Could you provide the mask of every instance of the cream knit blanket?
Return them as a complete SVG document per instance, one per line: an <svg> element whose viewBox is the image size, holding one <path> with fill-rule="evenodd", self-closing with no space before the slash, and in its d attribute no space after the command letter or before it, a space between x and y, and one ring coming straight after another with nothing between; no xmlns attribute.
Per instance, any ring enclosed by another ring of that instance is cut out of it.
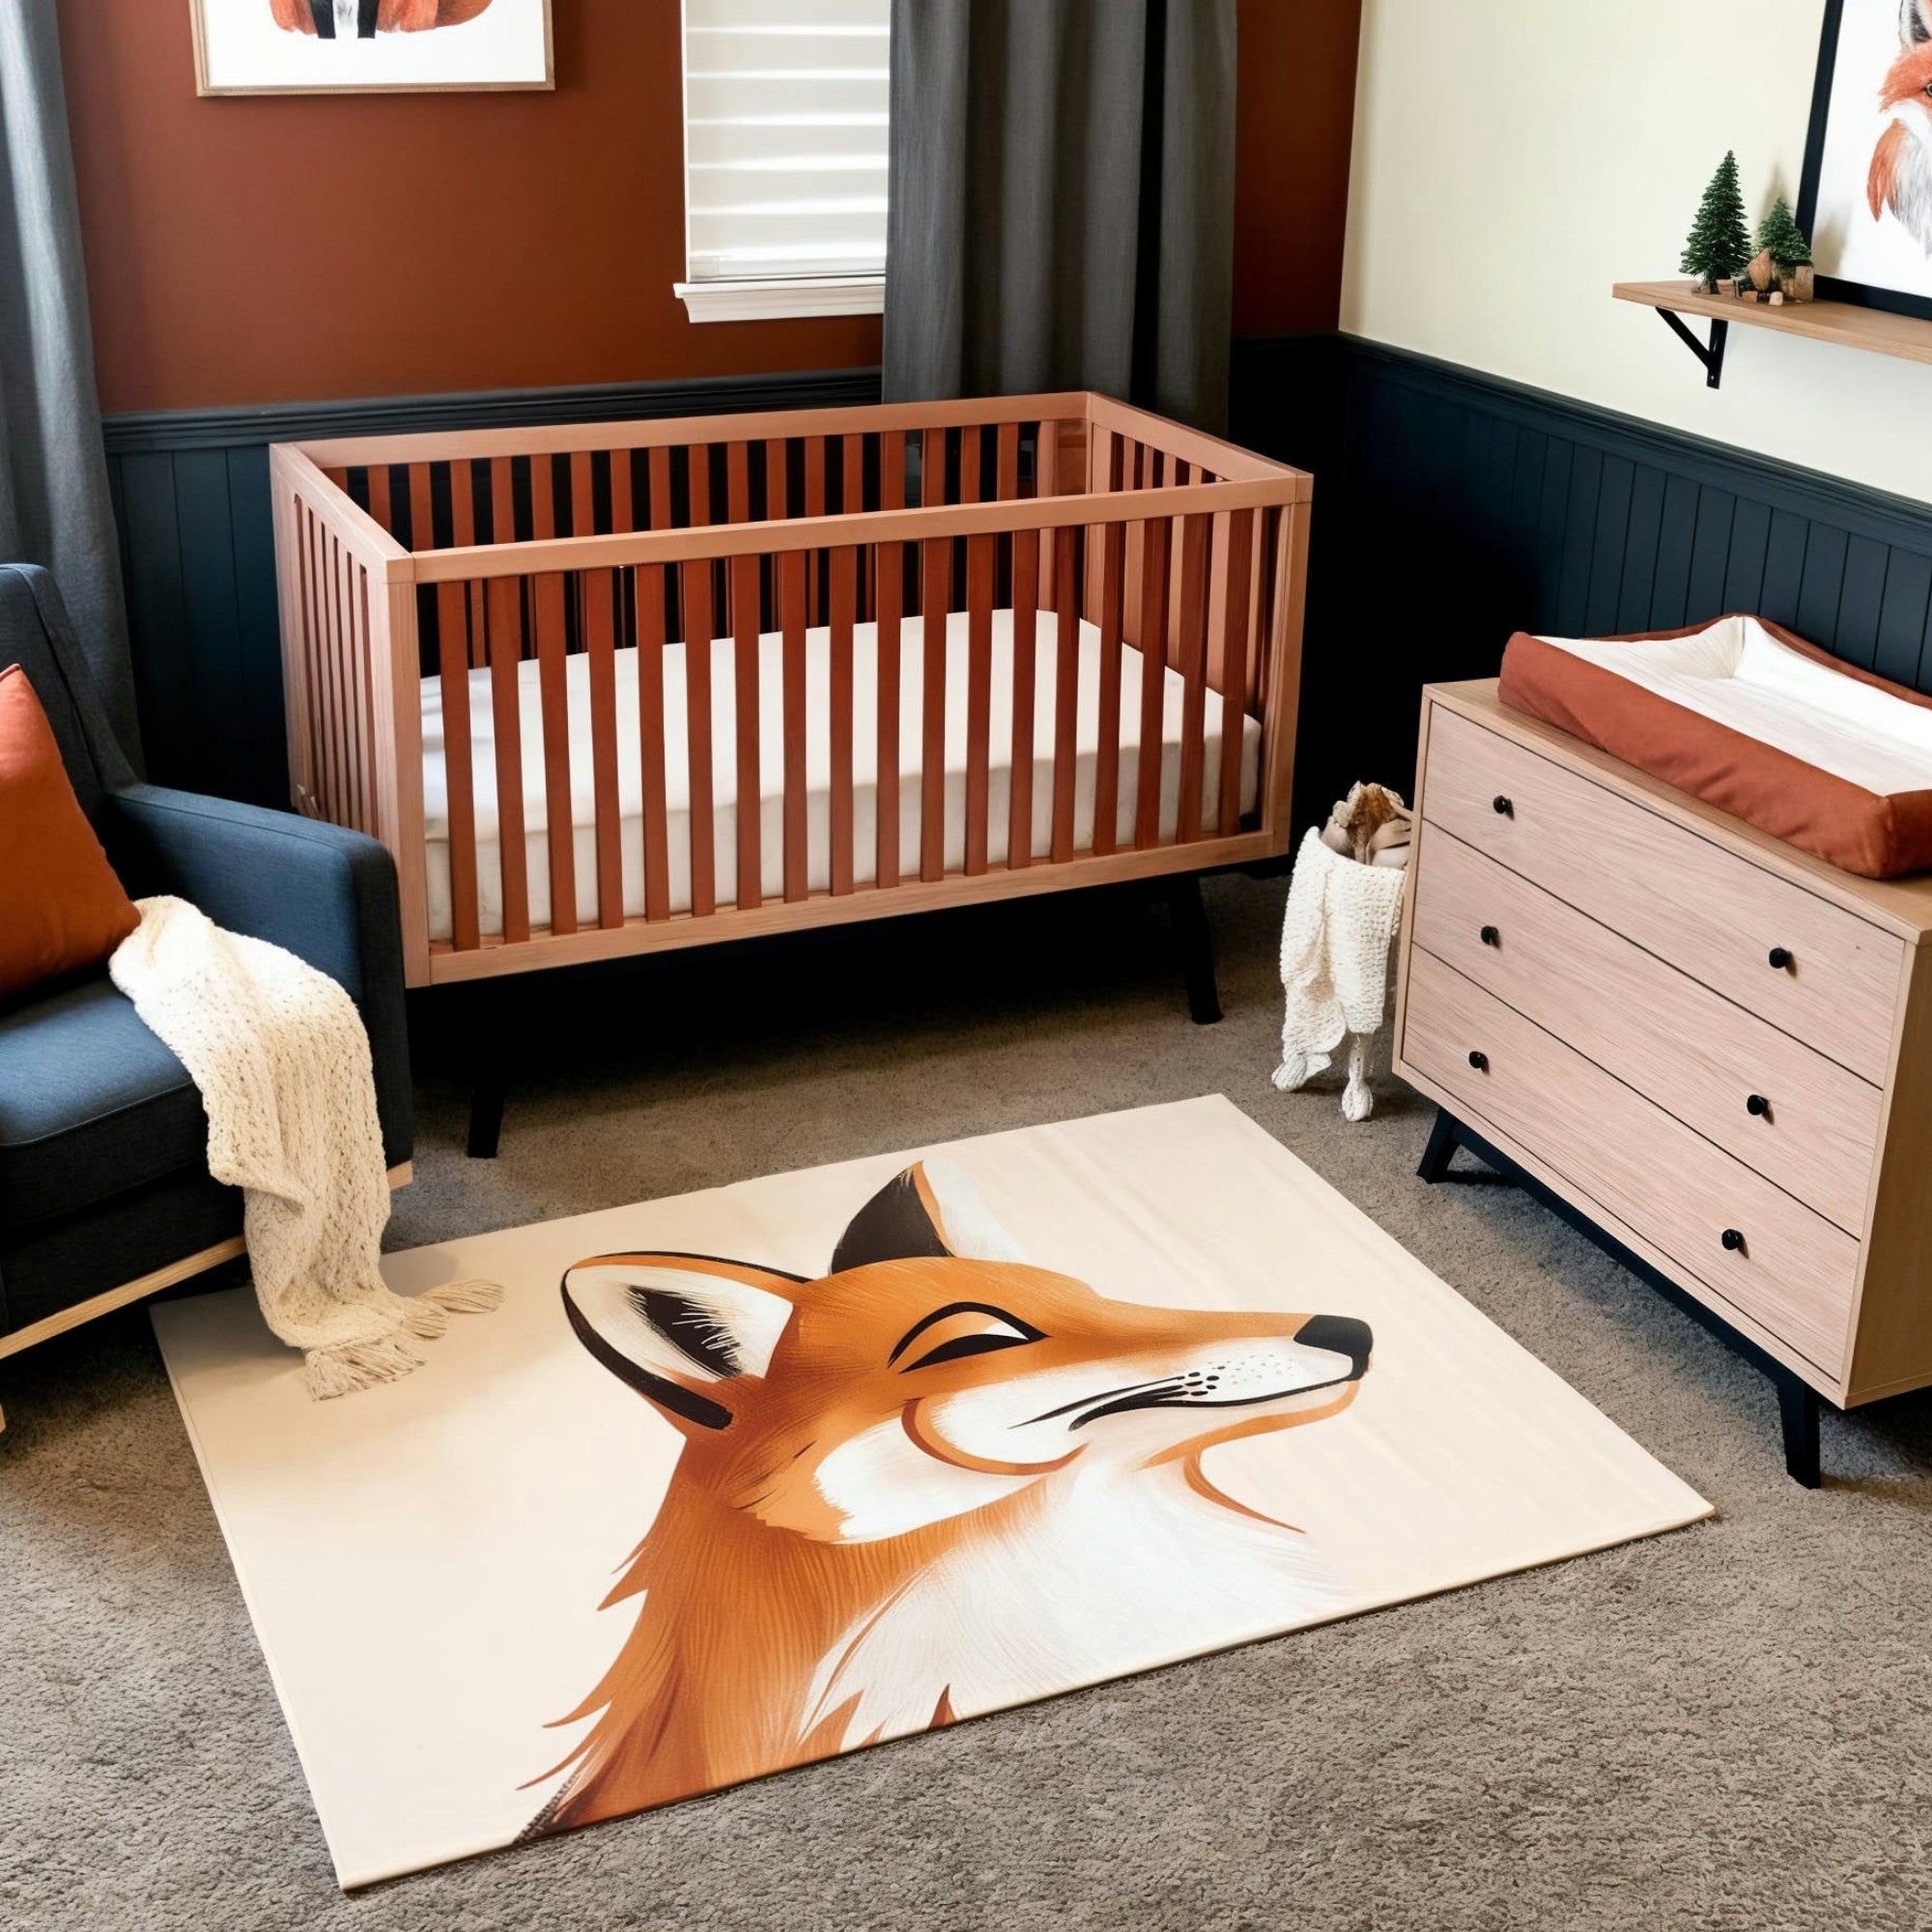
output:
<svg viewBox="0 0 1932 1932"><path fill-rule="evenodd" d="M1400 921L1406 870L1362 864L1330 850L1316 830L1309 830L1298 851L1284 923L1279 966L1285 994L1282 1063L1271 1077L1278 1090L1294 1091L1327 1067L1345 1037L1352 1041L1342 1110L1350 1121L1367 1119L1374 1105L1367 1080L1367 1042L1381 1027L1386 1004L1390 949Z"/></svg>
<svg viewBox="0 0 1932 1932"><path fill-rule="evenodd" d="M451 1312L484 1312L500 1304L502 1291L493 1284L461 1281L405 1299L388 1291L377 1267L389 1199L368 1038L354 1002L335 981L277 946L224 930L182 899L158 897L139 901L141 923L109 959L109 975L152 1031L181 1059L199 1091L209 1119L208 1167L215 1179L244 1189L244 1231L258 1299L267 1324L282 1342L305 1351L309 1393L322 1400L404 1377L423 1363L414 1342L444 1334Z"/></svg>

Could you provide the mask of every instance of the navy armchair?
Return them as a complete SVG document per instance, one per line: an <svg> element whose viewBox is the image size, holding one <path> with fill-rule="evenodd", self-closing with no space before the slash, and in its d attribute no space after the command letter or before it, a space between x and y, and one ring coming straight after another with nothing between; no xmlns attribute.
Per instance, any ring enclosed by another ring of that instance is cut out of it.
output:
<svg viewBox="0 0 1932 1932"><path fill-rule="evenodd" d="M207 1174L207 1117L186 1071L99 969L0 1003L0 1357L241 1253L242 1196ZM0 668L21 664L46 712L79 800L131 897L169 894L191 901L218 924L283 946L338 980L357 1003L370 1037L386 1159L393 1171L411 1160L413 1127L396 878L387 852L367 837L288 814L137 782L112 737L51 578L37 569L0 564Z"/></svg>

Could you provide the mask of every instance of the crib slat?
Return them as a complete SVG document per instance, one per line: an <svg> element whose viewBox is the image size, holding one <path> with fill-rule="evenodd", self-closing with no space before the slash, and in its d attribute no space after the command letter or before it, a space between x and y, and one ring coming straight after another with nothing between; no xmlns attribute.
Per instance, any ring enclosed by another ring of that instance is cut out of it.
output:
<svg viewBox="0 0 1932 1932"><path fill-rule="evenodd" d="M988 843L991 683L992 677L992 624L998 539L985 534L968 539L967 581L968 650L967 682L967 778L965 803L965 871L970 874L987 870Z"/></svg>
<svg viewBox="0 0 1932 1932"><path fill-rule="evenodd" d="M587 450L571 451L569 467L571 497L571 526L573 536L585 536L595 533L594 482L591 452Z"/></svg>
<svg viewBox="0 0 1932 1932"><path fill-rule="evenodd" d="M748 522L750 517L749 466L748 446L742 442L733 442L726 447L727 519L732 524Z"/></svg>
<svg viewBox="0 0 1932 1932"><path fill-rule="evenodd" d="M1008 858L1009 867L1021 868L1032 864L1037 700L1038 554L1041 547L1039 531L1028 530L1014 534L1012 551L1011 598L1013 649L1012 702Z"/></svg>
<svg viewBox="0 0 1932 1932"><path fill-rule="evenodd" d="M668 583L665 565L646 565L636 570L634 589L638 660L644 911L647 922L668 919L668 850L664 696L664 671ZM668 514L668 494L660 498L654 472L652 482L653 515L660 500Z"/></svg>
<svg viewBox="0 0 1932 1932"><path fill-rule="evenodd" d="M921 590L923 644L921 776L921 878L933 882L944 877L945 815L945 748L948 616L951 599L952 539L931 539L921 544Z"/></svg>
<svg viewBox="0 0 1932 1932"><path fill-rule="evenodd" d="M1221 758L1217 833L1232 837L1238 829L1245 724L1245 702L1254 517L1253 511L1234 511L1229 519L1224 618L1220 633L1221 720Z"/></svg>
<svg viewBox="0 0 1932 1932"><path fill-rule="evenodd" d="M496 545L509 544L516 540L512 458L497 457L490 460L489 465L492 509L492 542Z"/></svg>
<svg viewBox="0 0 1932 1932"><path fill-rule="evenodd" d="M1214 519L1210 516L1190 516L1184 520L1179 611L1179 666L1184 684L1177 838L1181 843L1198 839L1202 832L1209 565Z"/></svg>
<svg viewBox="0 0 1932 1932"><path fill-rule="evenodd" d="M369 506L371 516L384 530L392 532L391 472L388 464L374 464L368 469Z"/></svg>
<svg viewBox="0 0 1932 1932"><path fill-rule="evenodd" d="M897 886L900 878L900 718L905 545L890 543L876 547L877 606L876 721L876 884L881 890ZM899 440L890 432L886 440L889 447Z"/></svg>
<svg viewBox="0 0 1932 1932"><path fill-rule="evenodd" d="M1077 530L1065 526L1054 532L1054 569L1057 638L1052 856L1057 864L1070 859L1074 850L1074 816L1077 753L1077 724L1079 623L1077 589Z"/></svg>
<svg viewBox="0 0 1932 1932"><path fill-rule="evenodd" d="M319 524L318 585L327 649L325 660L325 715L327 737L327 802L331 817L343 814L347 804L347 770L342 724L343 697L342 669L343 643L339 582L339 547L331 531Z"/></svg>
<svg viewBox="0 0 1932 1932"><path fill-rule="evenodd" d="M601 570L582 573L580 582L590 703L596 867L599 926L609 929L623 924L623 906L616 721L615 639L621 572Z"/></svg>
<svg viewBox="0 0 1932 1932"><path fill-rule="evenodd" d="M804 439L804 496L803 516L817 519L826 513L827 486L826 440L823 436ZM814 550L806 556L807 592L806 603L810 622L823 614L822 552Z"/></svg>
<svg viewBox="0 0 1932 1932"><path fill-rule="evenodd" d="M792 551L779 557L779 595L782 639L783 858L784 895L787 901L803 901L808 895L807 733L807 699L808 558L804 552Z"/></svg>
<svg viewBox="0 0 1932 1932"><path fill-rule="evenodd" d="M411 549L412 553L428 552L436 548L434 526L432 482L432 465L417 463L410 466L408 474L411 514Z"/></svg>
<svg viewBox="0 0 1932 1932"><path fill-rule="evenodd" d="M766 517L768 521L782 521L789 517L787 461L787 441L783 439L772 439L765 443L764 452L766 490Z"/></svg>
<svg viewBox="0 0 1932 1932"><path fill-rule="evenodd" d="M522 580L515 578L490 579L487 588L488 623L487 645L494 723L499 854L504 937L509 942L526 941L530 937L518 666L522 655Z"/></svg>
<svg viewBox="0 0 1932 1932"><path fill-rule="evenodd" d="M671 473L669 446L658 446L650 449L648 461L648 509L650 527L654 530L672 528Z"/></svg>
<svg viewBox="0 0 1932 1932"><path fill-rule="evenodd" d="M969 425L961 430L959 503L975 502L980 499L981 447L981 431L979 425Z"/></svg>
<svg viewBox="0 0 1932 1932"><path fill-rule="evenodd" d="M682 565L688 728L687 741L692 914L706 917L716 912L717 878L714 811L711 683L712 640L715 633L713 565L706 559Z"/></svg>
<svg viewBox="0 0 1932 1932"><path fill-rule="evenodd" d="M326 619L326 604L323 592L323 540L320 520L304 505L302 554L304 608L311 642L309 657L309 702L311 759L310 787L318 813L326 818L333 801L327 717L331 646Z"/></svg>
<svg viewBox="0 0 1932 1932"><path fill-rule="evenodd" d="M353 761L358 830L375 837L380 831L375 807L375 784L373 744L373 680L369 632L366 573L359 561L344 548L345 600L348 611L348 635L353 645L348 667L353 685Z"/></svg>
<svg viewBox="0 0 1932 1932"><path fill-rule="evenodd" d="M609 452L609 459L611 482L611 523L614 533L628 533L635 530L633 453L628 447Z"/></svg>
<svg viewBox="0 0 1932 1932"><path fill-rule="evenodd" d="M881 508L887 510L905 508L906 434L894 429L881 432Z"/></svg>
<svg viewBox="0 0 1932 1932"><path fill-rule="evenodd" d="M444 775L447 797L448 855L452 911L452 937L457 950L473 951L480 945L469 673L469 587L460 582L438 584L439 648L444 744Z"/></svg>
<svg viewBox="0 0 1932 1932"><path fill-rule="evenodd" d="M693 443L688 450L689 476L690 521L693 526L711 525L711 472L709 445Z"/></svg>
<svg viewBox="0 0 1932 1932"><path fill-rule="evenodd" d="M944 505L948 500L946 486L947 431L943 428L931 428L922 433L921 505L926 507Z"/></svg>
<svg viewBox="0 0 1932 1932"><path fill-rule="evenodd" d="M752 554L731 559L730 614L734 652L736 740L736 810L737 854L735 904L742 909L762 904L762 816L760 776L759 663L760 613L759 556Z"/></svg>
<svg viewBox="0 0 1932 1932"><path fill-rule="evenodd" d="M1135 829L1135 848L1146 849L1159 844L1160 786L1163 759L1163 723L1167 652L1168 586L1172 532L1171 519L1151 519L1146 522L1139 618L1139 648L1141 655L1141 705Z"/></svg>
<svg viewBox="0 0 1932 1932"><path fill-rule="evenodd" d="M535 540L544 541L554 537L557 531L554 463L548 455L540 453L531 457L531 483L532 533Z"/></svg>
<svg viewBox="0 0 1932 1932"><path fill-rule="evenodd" d="M1099 553L1100 586L1097 607L1099 653L1094 850L1104 855L1117 850L1119 841L1122 647L1127 526L1117 522L1102 526L1094 547Z"/></svg>
<svg viewBox="0 0 1932 1932"><path fill-rule="evenodd" d="M1010 501L1018 499L1019 423L1008 422L998 425L996 440L996 496L999 500Z"/></svg>
<svg viewBox="0 0 1932 1932"><path fill-rule="evenodd" d="M830 890L836 897L853 892L854 859L853 792L854 739L853 638L857 599L859 552L848 546L830 553L830 654L829 732L830 773Z"/></svg>
<svg viewBox="0 0 1932 1932"><path fill-rule="evenodd" d="M551 929L560 935L578 931L565 639L565 580L560 573L543 573L532 583L542 712Z"/></svg>
<svg viewBox="0 0 1932 1932"><path fill-rule="evenodd" d="M451 491L452 541L455 548L470 548L476 543L474 475L472 464L467 460L451 464ZM467 584L467 632L470 644L472 668L484 668L488 662L487 631L485 622L484 588L481 581L472 581Z"/></svg>
<svg viewBox="0 0 1932 1932"><path fill-rule="evenodd" d="M355 647L347 582L350 559L332 532L329 539L329 592L332 611L333 662L335 677L335 724L341 809L350 825L360 831L360 803L355 755L356 678L355 668Z"/></svg>

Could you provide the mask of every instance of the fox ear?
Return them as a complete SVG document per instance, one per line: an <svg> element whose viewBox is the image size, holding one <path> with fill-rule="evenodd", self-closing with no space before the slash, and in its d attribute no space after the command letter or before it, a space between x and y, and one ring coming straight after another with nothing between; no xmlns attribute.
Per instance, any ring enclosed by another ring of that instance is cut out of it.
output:
<svg viewBox="0 0 1932 1932"><path fill-rule="evenodd" d="M922 1162L901 1173L860 1210L848 1226L833 1257L832 1273L883 1262L931 1257L952 1257L1023 1264L1026 1258L1018 1245L993 1216L969 1178L952 1162L936 1159Z"/></svg>
<svg viewBox="0 0 1932 1932"><path fill-rule="evenodd" d="M802 1278L727 1261L668 1254L632 1253L596 1257L574 1265L564 1276L561 1295L574 1331L594 1359L679 1421L714 1431L727 1427L733 1416L724 1397L734 1379L763 1377L794 1310L793 1296Z"/></svg>
<svg viewBox="0 0 1932 1932"><path fill-rule="evenodd" d="M1932 40L1932 0L1901 0L1900 14L1901 41L1909 47L1918 47Z"/></svg>

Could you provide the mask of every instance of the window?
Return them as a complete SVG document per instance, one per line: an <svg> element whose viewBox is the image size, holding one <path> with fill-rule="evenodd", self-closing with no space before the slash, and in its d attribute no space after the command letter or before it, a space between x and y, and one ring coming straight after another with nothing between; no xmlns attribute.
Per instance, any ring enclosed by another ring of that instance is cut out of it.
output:
<svg viewBox="0 0 1932 1932"><path fill-rule="evenodd" d="M687 280L676 287L694 321L878 311L882 308L887 202L889 0L684 0Z"/></svg>

